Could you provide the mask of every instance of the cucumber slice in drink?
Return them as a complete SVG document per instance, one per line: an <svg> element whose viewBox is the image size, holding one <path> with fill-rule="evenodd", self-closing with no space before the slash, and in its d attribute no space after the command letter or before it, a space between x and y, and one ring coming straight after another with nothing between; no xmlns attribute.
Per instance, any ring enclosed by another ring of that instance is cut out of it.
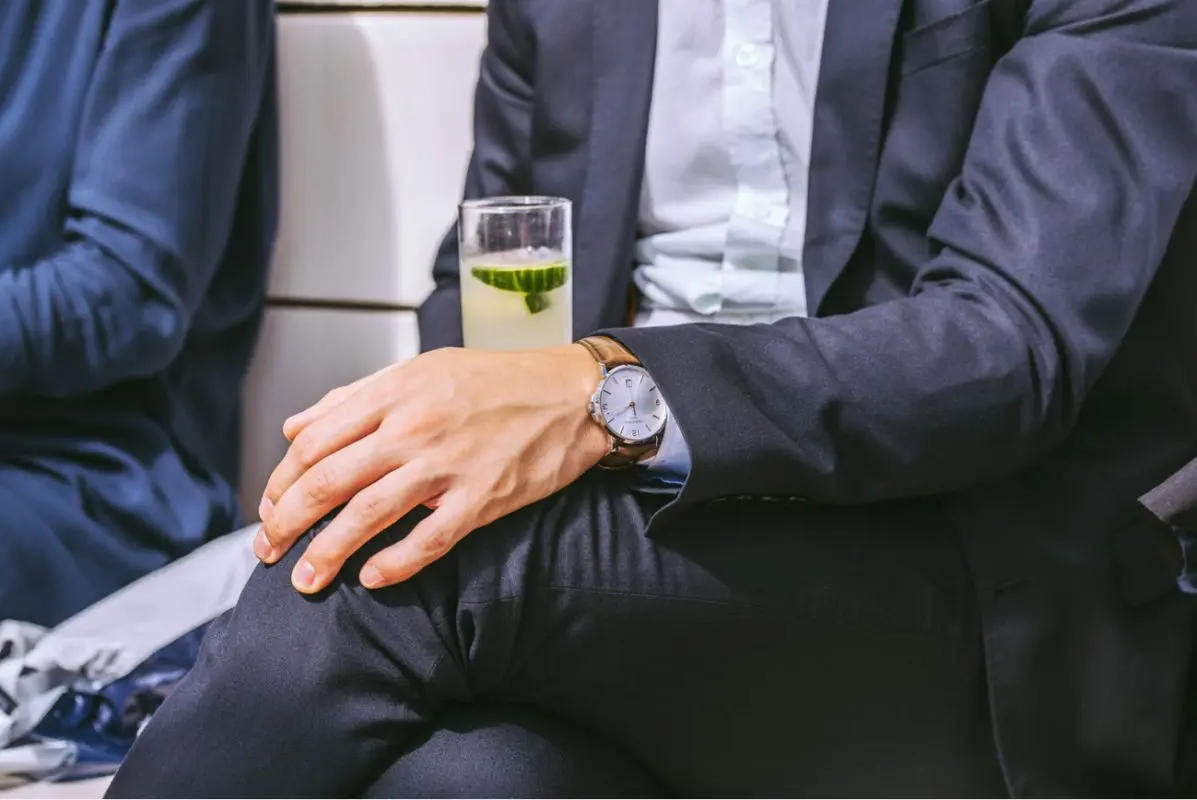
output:
<svg viewBox="0 0 1197 800"><path fill-rule="evenodd" d="M523 294L525 303L530 314L537 314L549 308L551 304L547 295L565 285L567 280L567 266L565 262L553 263L519 267L481 266L471 268L471 275L484 284L499 290Z"/></svg>

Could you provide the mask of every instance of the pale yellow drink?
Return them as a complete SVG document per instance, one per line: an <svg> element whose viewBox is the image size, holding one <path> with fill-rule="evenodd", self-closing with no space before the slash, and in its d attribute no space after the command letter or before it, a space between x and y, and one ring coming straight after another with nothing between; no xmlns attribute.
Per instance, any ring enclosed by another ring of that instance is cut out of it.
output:
<svg viewBox="0 0 1197 800"><path fill-rule="evenodd" d="M530 248L498 253L489 253L462 260L460 279L464 345L469 348L508 350L531 349L569 343L572 339L572 294L570 262L561 252L540 248Z"/></svg>
<svg viewBox="0 0 1197 800"><path fill-rule="evenodd" d="M469 199L460 205L458 232L463 337L466 348L503 350L536 349L564 345L572 341L572 204L568 199L542 196L512 196Z"/></svg>

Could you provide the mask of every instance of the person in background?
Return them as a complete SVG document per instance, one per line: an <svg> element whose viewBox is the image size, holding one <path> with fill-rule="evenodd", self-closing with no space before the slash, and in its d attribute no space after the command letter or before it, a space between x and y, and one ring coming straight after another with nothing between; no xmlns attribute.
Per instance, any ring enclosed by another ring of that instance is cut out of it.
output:
<svg viewBox="0 0 1197 800"><path fill-rule="evenodd" d="M240 523L234 491L238 466L239 391L258 329L277 216L273 3L269 0L5 0L0 3L0 616L51 625Z"/></svg>
<svg viewBox="0 0 1197 800"><path fill-rule="evenodd" d="M1177 537L1137 500L1197 454L1197 2L1187 0L490 0L466 195L555 194L575 201L575 345L516 353L462 350L456 238L448 238L434 266L437 287L420 312L423 354L341 390L284 424L292 445L266 488L257 569L233 613L214 624L196 667L150 721L112 785L112 796L921 796L1194 796L1197 761L1197 599L1177 586L1185 564ZM634 326L624 320L630 287L641 302Z"/></svg>

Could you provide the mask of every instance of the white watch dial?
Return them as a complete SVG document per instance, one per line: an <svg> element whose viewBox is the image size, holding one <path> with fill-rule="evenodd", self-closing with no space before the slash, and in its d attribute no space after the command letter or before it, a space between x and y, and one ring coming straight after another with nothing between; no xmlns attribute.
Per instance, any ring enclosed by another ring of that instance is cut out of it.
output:
<svg viewBox="0 0 1197 800"><path fill-rule="evenodd" d="M645 369L634 366L621 366L612 370L602 382L598 395L599 410L605 425L612 434L626 442L637 443L648 441L661 432L668 416L668 409L655 382Z"/></svg>

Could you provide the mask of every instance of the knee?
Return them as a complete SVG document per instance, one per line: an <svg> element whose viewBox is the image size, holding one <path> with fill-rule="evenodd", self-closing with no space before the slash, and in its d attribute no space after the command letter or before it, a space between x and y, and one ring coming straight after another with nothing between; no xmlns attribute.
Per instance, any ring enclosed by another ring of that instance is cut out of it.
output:
<svg viewBox="0 0 1197 800"><path fill-rule="evenodd" d="M232 674L261 677L256 704L269 703L272 692L281 694L280 700L292 704L300 695L317 691L357 657L359 642L352 641L362 628L359 617L368 614L362 587L338 579L320 594L302 595L292 586L290 575L311 535L307 534L276 564L256 566L228 619L209 634L205 644L219 661L218 669L225 675Z"/></svg>
<svg viewBox="0 0 1197 800"><path fill-rule="evenodd" d="M443 655L440 632L434 627L432 616L414 587L395 587L384 593L369 591L356 580L360 565L380 543L368 545L324 591L311 595L300 594L291 584L291 572L319 526L304 536L278 563L255 567L231 615L210 633L204 645L209 652L198 672L207 683L245 683L253 686L252 704L260 709L278 705L282 715L336 694L340 688L377 677L393 685L395 665L402 664L407 674L428 675Z"/></svg>
<svg viewBox="0 0 1197 800"><path fill-rule="evenodd" d="M402 725L423 716L440 691L457 690L456 672L436 665L451 662L426 606L411 587L373 594L356 583L356 572L315 595L302 595L291 586L290 573L306 542L272 566L256 566L234 608L211 626L195 666L156 713L134 747L115 784L115 796L163 796L162 788L188 796L259 796L290 786L285 796L312 789L322 796L339 796L345 789L321 792L312 786L342 787L372 773L391 745L379 738L356 739L364 729L401 731ZM313 776L308 763L336 753L345 762L345 774Z"/></svg>
<svg viewBox="0 0 1197 800"><path fill-rule="evenodd" d="M435 729L397 760L368 790L365 796L377 798L592 797L667 797L662 787L631 757L616 746L578 726L520 705L458 707L441 716Z"/></svg>

